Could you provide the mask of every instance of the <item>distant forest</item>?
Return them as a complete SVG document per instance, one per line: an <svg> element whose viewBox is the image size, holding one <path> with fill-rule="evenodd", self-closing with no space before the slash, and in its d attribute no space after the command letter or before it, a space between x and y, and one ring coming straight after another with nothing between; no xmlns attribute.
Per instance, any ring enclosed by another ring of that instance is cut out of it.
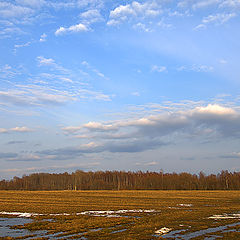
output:
<svg viewBox="0 0 240 240"><path fill-rule="evenodd" d="M135 172L115 171L108 171L86 172L78 170L70 174L66 172L57 174L49 173L35 173L28 176L24 175L20 178L15 176L12 180L4 180L0 181L0 190L240 190L240 172L233 172L223 171L218 174L205 175L202 171L198 175L187 173L173 173L153 172L145 172L139 171Z"/></svg>

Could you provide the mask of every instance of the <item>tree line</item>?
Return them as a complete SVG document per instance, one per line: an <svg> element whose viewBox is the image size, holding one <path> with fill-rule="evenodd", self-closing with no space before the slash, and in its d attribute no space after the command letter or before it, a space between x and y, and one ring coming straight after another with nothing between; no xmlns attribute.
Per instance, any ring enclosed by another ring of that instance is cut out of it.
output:
<svg viewBox="0 0 240 240"><path fill-rule="evenodd" d="M182 173L163 173L162 171L156 172L145 172L139 171L135 172L127 171L129 172L121 171L101 171L91 172L93 171L86 172L79 170L72 173L36 173L28 175L24 175L20 178L16 177L10 180L0 180L0 190L240 190L240 172L233 172L223 171L220 173L207 175L202 172L198 174L192 174L184 172Z"/></svg>

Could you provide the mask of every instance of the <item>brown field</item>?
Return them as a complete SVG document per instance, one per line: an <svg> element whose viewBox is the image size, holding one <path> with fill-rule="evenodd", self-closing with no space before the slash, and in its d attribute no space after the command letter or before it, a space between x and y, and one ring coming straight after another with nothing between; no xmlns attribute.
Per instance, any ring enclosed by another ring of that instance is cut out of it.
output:
<svg viewBox="0 0 240 240"><path fill-rule="evenodd" d="M227 214L240 214L240 191L48 191L0 191L0 212L22 212L44 214L39 216L31 217L35 220L32 223L26 224L22 227L32 230L48 230L46 236L39 236L38 239L48 239L48 235L51 239L84 239L185 239L240 239L240 215L229 215L233 218L217 219L209 219L209 216ZM98 210L128 210L156 210L152 212L141 212L111 213L121 217L115 217L80 215L75 214L85 211ZM184 230L175 236L167 235L157 235L153 232L164 227L171 228L172 231L179 230ZM188 235L198 231L217 227L226 225L225 229L216 229L211 232L203 232L196 235ZM52 238L50 237L52 233L57 233ZM236 222L235 226L228 226L232 224ZM71 215L63 215L64 212ZM58 216L49 214L59 214ZM7 215L0 215L3 217Z"/></svg>

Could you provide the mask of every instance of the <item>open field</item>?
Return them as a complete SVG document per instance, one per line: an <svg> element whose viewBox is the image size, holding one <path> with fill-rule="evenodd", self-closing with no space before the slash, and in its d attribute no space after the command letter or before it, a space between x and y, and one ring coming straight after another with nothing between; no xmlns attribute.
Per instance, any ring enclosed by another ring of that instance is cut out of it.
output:
<svg viewBox="0 0 240 240"><path fill-rule="evenodd" d="M240 239L240 191L53 191L49 192L45 191L38 191L34 192L24 191L0 191L0 207L1 217L15 217L25 213L24 217L30 217L34 219L31 223L24 224L24 228L31 230L34 236L36 230L46 230L43 235L38 235L38 239L84 239L198 239ZM157 234L154 232L164 227L171 229L171 231L165 235ZM35 213L35 215L27 214L28 213Z"/></svg>

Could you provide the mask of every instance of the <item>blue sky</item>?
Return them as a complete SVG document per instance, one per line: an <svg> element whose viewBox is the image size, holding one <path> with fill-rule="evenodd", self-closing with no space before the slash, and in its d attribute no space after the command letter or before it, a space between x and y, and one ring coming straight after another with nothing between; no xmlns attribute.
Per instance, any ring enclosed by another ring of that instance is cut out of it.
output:
<svg viewBox="0 0 240 240"><path fill-rule="evenodd" d="M81 170L141 170L197 173L201 171L217 173L222 170L239 171L240 150L239 146L240 128L240 66L240 34L239 30L240 0L184 0L180 1L162 0L128 1L78 0L61 1L39 0L17 0L15 1L0 1L0 147L1 178L8 178L34 172L60 172Z"/></svg>

